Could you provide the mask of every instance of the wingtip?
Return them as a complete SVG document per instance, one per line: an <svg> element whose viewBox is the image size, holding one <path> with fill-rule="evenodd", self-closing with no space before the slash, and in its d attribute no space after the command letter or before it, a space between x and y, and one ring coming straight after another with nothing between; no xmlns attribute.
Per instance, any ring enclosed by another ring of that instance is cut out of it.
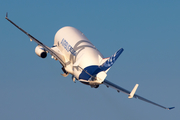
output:
<svg viewBox="0 0 180 120"><path fill-rule="evenodd" d="M8 12L6 12L6 17L5 17L7 20L8 16Z"/></svg>
<svg viewBox="0 0 180 120"><path fill-rule="evenodd" d="M169 110L176 108L174 107L169 107L171 108L166 108Z"/></svg>

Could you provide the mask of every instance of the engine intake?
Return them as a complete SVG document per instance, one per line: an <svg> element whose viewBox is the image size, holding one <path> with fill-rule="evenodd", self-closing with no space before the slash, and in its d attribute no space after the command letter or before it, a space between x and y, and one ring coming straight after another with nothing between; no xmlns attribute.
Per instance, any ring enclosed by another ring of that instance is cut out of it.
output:
<svg viewBox="0 0 180 120"><path fill-rule="evenodd" d="M47 54L47 53L42 46L38 45L35 49L35 52L38 56L42 58L46 58Z"/></svg>

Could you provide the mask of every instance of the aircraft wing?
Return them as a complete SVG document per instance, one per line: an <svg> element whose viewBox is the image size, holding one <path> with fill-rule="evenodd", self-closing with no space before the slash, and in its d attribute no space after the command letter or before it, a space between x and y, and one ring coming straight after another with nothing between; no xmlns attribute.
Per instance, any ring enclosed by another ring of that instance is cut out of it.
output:
<svg viewBox="0 0 180 120"><path fill-rule="evenodd" d="M144 98L140 96L135 94L135 92L138 86L138 84L136 84L136 85L132 91L131 92L113 83L107 80L104 80L103 83L105 85L108 87L114 88L115 89L119 92L122 92L130 96L127 98L132 98L133 97L144 101L152 104L160 107L165 109L170 110L176 107L172 107L168 108L153 102Z"/></svg>
<svg viewBox="0 0 180 120"><path fill-rule="evenodd" d="M28 33L13 22L9 19L7 13L6 14L5 20L6 19L16 27L24 33L29 37L31 41L33 40L35 42L39 45L43 47L45 50L45 51L49 52L52 56L58 60L59 60L63 67L64 66L65 68L66 64L67 63L63 63L65 62L61 59L65 57L61 55L61 58L59 53L58 55L54 50L53 50L47 46L45 45L41 42Z"/></svg>

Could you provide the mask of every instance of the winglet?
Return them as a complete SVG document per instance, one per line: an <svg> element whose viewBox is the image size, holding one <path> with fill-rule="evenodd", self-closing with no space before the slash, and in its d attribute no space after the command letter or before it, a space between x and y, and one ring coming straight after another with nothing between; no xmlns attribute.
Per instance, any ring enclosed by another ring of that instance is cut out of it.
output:
<svg viewBox="0 0 180 120"><path fill-rule="evenodd" d="M139 85L140 84L136 84L135 86L129 95L128 98L133 98L134 95Z"/></svg>
<svg viewBox="0 0 180 120"><path fill-rule="evenodd" d="M8 16L8 12L6 12L6 17L5 17L7 20Z"/></svg>
<svg viewBox="0 0 180 120"><path fill-rule="evenodd" d="M171 108L166 108L169 110L176 108L174 107L169 107Z"/></svg>

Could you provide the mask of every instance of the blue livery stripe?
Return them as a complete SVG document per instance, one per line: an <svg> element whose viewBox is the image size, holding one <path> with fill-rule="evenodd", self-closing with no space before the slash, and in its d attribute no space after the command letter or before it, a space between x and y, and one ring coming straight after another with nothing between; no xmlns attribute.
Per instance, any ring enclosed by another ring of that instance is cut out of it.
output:
<svg viewBox="0 0 180 120"><path fill-rule="evenodd" d="M124 50L122 47L121 49L120 49L113 55L103 64L101 66L95 65L89 66L85 68L84 69L80 75L79 74L79 79L88 80L89 80L90 77L95 75L102 71L105 71L112 66L120 55Z"/></svg>
<svg viewBox="0 0 180 120"><path fill-rule="evenodd" d="M120 49L105 62L105 63L100 66L100 69L104 71L105 71L111 67L115 62L117 59L121 54L124 50L122 47L121 49Z"/></svg>
<svg viewBox="0 0 180 120"><path fill-rule="evenodd" d="M89 66L85 68L84 69L80 75L79 74L79 79L88 80L89 80L89 78L94 75L95 75L101 71L103 71L98 67L100 66L94 65L90 66ZM90 75L91 75L92 76L90 76Z"/></svg>

